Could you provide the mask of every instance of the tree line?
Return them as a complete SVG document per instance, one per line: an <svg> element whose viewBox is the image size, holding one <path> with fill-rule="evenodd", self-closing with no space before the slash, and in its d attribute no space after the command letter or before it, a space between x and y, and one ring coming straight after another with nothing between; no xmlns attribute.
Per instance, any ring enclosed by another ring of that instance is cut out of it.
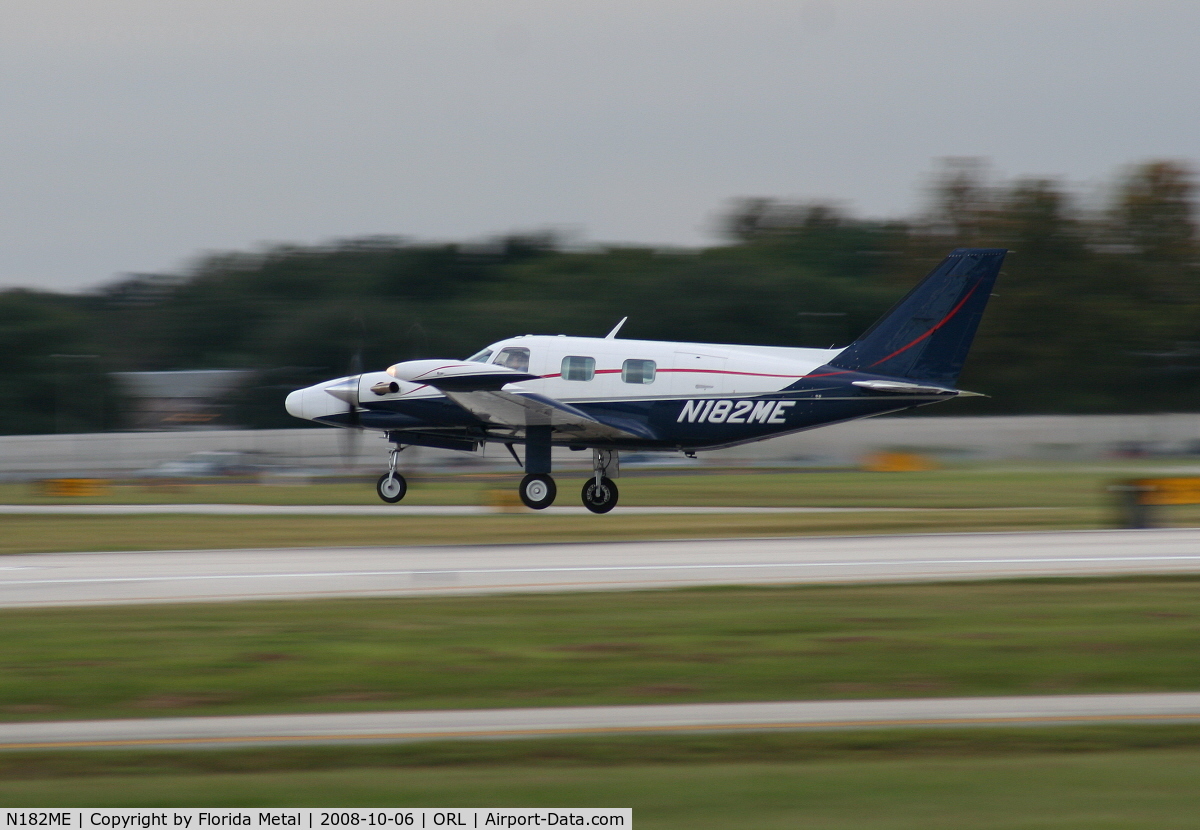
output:
<svg viewBox="0 0 1200 830"><path fill-rule="evenodd" d="M357 350L368 368L419 357L461 357L496 339L520 333L602 335L622 316L630 316L621 336L635 338L825 347L848 344L955 246L1006 247L1011 251L960 385L990 395L927 410L928 414L1077 413L1200 410L1200 280L1193 175L1185 163L1159 160L1133 166L1116 178L1105 198L1090 204L1059 180L1031 178L995 181L976 159L946 160L930 182L928 203L918 217L888 221L855 218L835 205L748 198L734 203L723 217L724 243L688 250L624 246L578 250L549 234L513 236L482 243L430 244L386 236L209 256L183 274L131 275L86 293L70 294L17 289L0 292L0 434L119 429L124 401L109 372L225 368L252 368L255 378L226 400L228 423L257 427L301 426L282 411L287 390L347 372Z"/></svg>

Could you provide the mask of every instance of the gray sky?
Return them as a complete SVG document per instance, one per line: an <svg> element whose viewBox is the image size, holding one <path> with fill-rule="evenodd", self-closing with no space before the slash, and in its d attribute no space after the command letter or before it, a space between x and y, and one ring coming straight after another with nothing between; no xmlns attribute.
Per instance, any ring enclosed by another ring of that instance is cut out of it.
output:
<svg viewBox="0 0 1200 830"><path fill-rule="evenodd" d="M1126 164L1152 157L1200 159L1200 3L1190 0L552 0L4 0L0 49L0 284L76 290L127 272L177 270L202 252L375 234L458 240L555 226L590 240L691 245L714 241L714 220L729 198L746 196L836 200L863 216L903 216L916 210L935 157L988 156L999 175L1051 175L1096 187Z"/></svg>

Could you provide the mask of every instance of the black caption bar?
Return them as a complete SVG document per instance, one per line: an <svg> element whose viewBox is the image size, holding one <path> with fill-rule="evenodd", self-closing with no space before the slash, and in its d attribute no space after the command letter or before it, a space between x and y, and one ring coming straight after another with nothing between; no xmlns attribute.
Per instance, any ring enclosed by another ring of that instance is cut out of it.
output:
<svg viewBox="0 0 1200 830"><path fill-rule="evenodd" d="M557 828L581 827L632 828L632 809L628 808L303 808L296 809L196 808L164 809L73 808L61 810L6 809L3 828L29 827L66 828L73 830L152 830L157 827L178 830L213 830L217 828L300 828L304 830L394 828Z"/></svg>

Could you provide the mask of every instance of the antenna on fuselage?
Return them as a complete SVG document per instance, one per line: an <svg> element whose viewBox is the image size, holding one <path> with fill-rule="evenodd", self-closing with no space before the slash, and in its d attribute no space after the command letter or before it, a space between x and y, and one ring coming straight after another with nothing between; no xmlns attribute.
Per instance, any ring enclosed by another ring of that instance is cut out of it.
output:
<svg viewBox="0 0 1200 830"><path fill-rule="evenodd" d="M628 316L622 318L606 336L604 339L615 339L618 332L628 319Z"/></svg>

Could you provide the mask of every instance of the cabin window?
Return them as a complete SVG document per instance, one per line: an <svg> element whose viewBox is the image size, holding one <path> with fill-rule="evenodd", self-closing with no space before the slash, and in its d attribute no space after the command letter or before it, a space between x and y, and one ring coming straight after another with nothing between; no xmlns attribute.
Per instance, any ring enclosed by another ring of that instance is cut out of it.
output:
<svg viewBox="0 0 1200 830"><path fill-rule="evenodd" d="M528 372L529 366L530 351L526 348L513 347L503 349L499 354L494 363L519 372Z"/></svg>
<svg viewBox="0 0 1200 830"><path fill-rule="evenodd" d="M561 376L564 380L577 381L589 381L593 379L595 372L595 358L583 356L568 356L563 359L561 367Z"/></svg>
<svg viewBox="0 0 1200 830"><path fill-rule="evenodd" d="M477 353L466 359L467 362L487 363L493 352L489 349L485 349Z"/></svg>
<svg viewBox="0 0 1200 830"><path fill-rule="evenodd" d="M655 361L640 359L630 359L624 361L622 368L622 379L625 383L642 384L652 383L655 379L656 365Z"/></svg>

